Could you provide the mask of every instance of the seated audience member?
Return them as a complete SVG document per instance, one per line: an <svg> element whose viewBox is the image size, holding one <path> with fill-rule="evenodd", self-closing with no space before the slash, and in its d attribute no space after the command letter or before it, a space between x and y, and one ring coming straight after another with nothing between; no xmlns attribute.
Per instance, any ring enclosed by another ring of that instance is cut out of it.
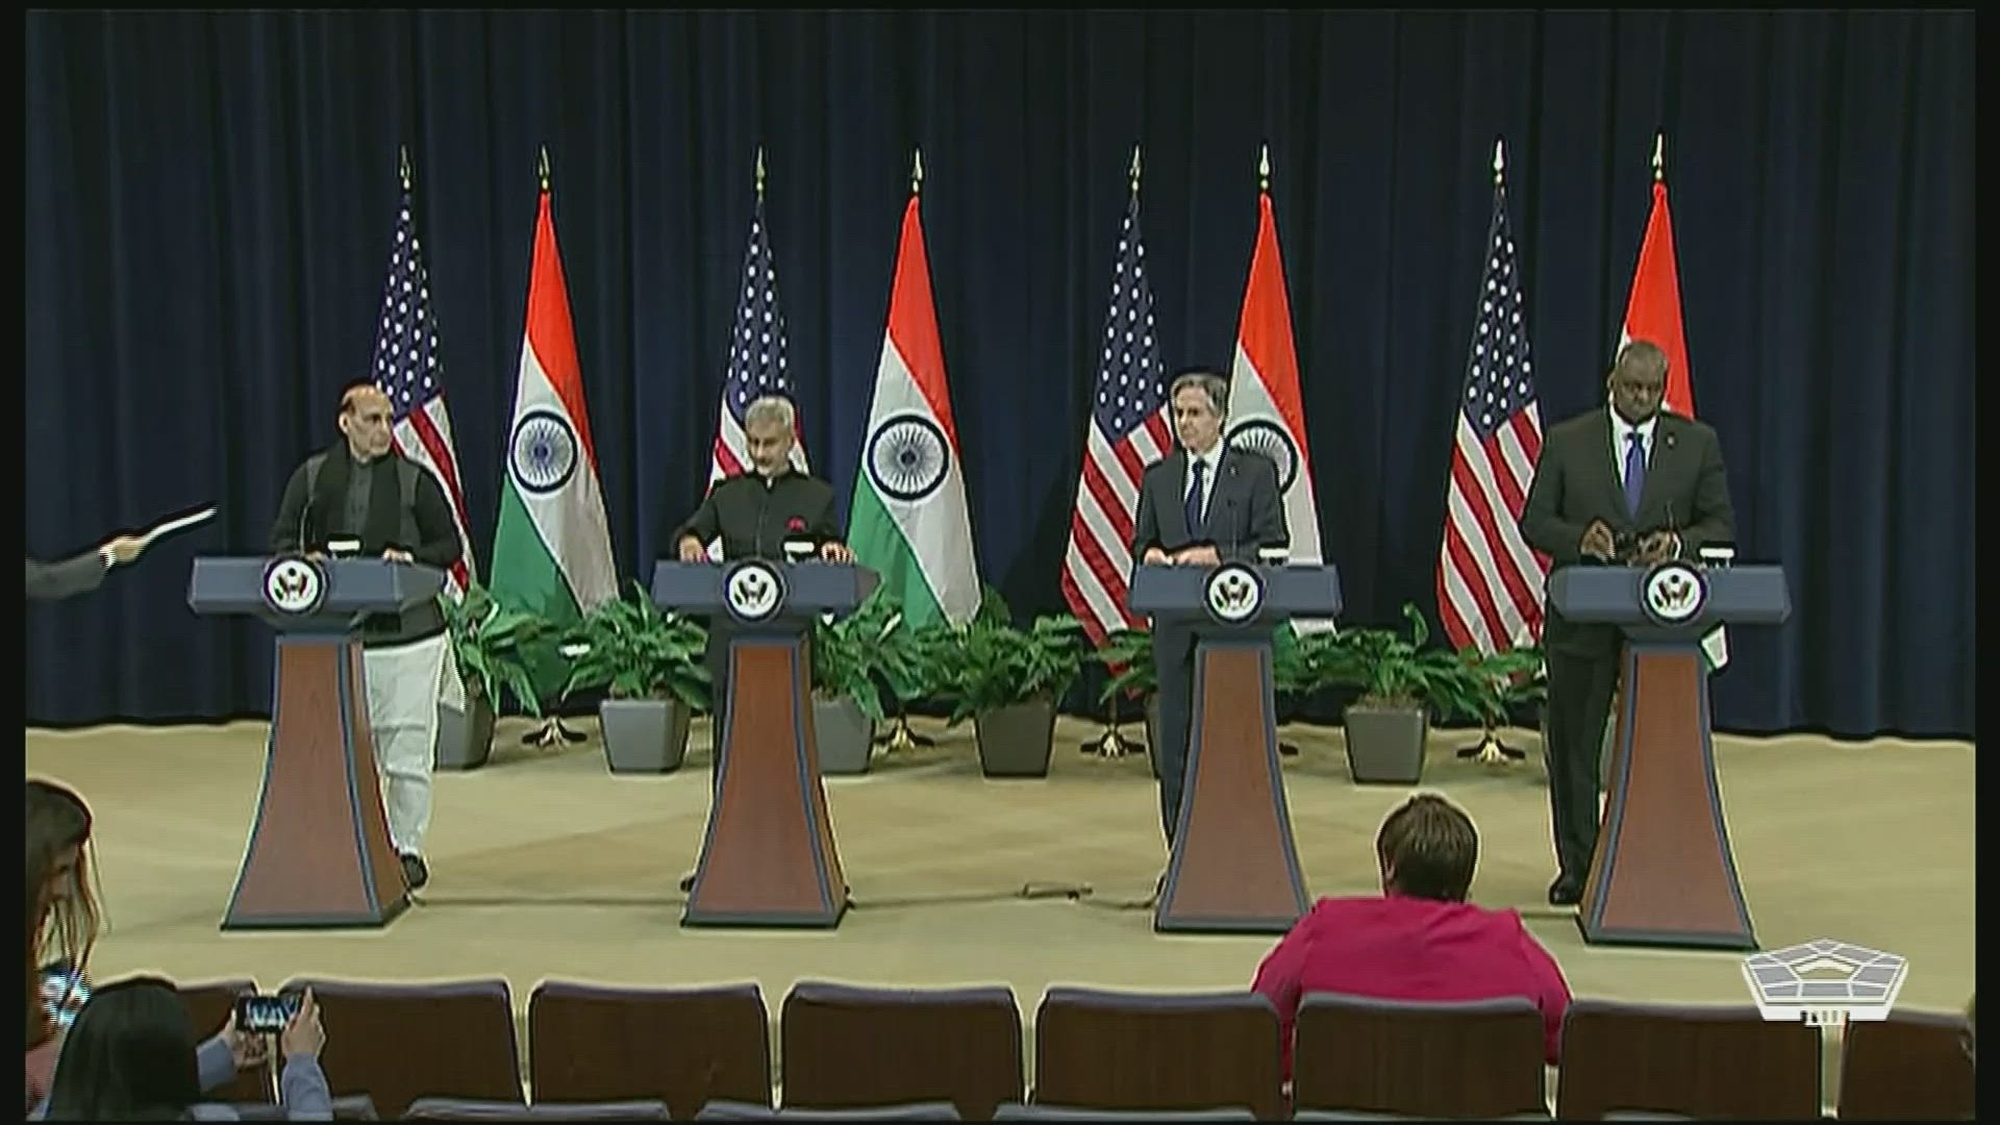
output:
<svg viewBox="0 0 2000 1125"><path fill-rule="evenodd" d="M226 1083L241 1064L261 1065L267 1049L262 1036L238 1032L231 1022L222 1035L198 1048L184 1002L170 981L141 977L112 983L87 1000L64 1037L48 1099L31 1116L32 1120L87 1121L156 1121L235 1118L229 1106L202 1103L202 1093ZM316 1005L309 991L279 1038L284 1057L280 1102L292 1120L332 1120L331 1090L317 1059L325 1040Z"/></svg>
<svg viewBox="0 0 2000 1125"><path fill-rule="evenodd" d="M27 779L25 813L26 861L26 916L25 987L27 1108L32 1108L47 1095L62 1031L85 997L87 962L99 928L100 910L90 872L89 847L92 819L88 808L73 791L49 782Z"/></svg>
<svg viewBox="0 0 2000 1125"><path fill-rule="evenodd" d="M1321 898L1261 963L1253 987L1272 1001L1280 1015L1285 1072L1289 1078L1296 1016L1303 997L1316 992L1403 1001L1466 1001L1521 996L1533 1002L1544 1015L1548 1063L1557 1062L1561 1024L1572 996L1555 960L1524 927L1517 910L1490 910L1465 902L1477 861L1478 835L1468 815L1439 795L1418 794L1390 813L1379 829L1376 846L1383 892L1380 897Z"/></svg>

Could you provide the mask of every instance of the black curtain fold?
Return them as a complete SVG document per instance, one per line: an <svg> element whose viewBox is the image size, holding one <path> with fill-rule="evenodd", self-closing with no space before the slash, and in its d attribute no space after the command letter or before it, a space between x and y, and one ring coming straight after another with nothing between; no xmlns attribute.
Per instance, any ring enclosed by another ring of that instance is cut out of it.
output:
<svg viewBox="0 0 2000 1125"><path fill-rule="evenodd" d="M982 572L1023 612L1060 609L1058 580L1132 150L1142 144L1144 230L1165 363L1229 366L1255 226L1258 152L1267 143L1327 550L1344 572L1351 622L1392 624L1406 600L1431 614L1448 463L1500 136L1524 273L1542 416L1549 423L1599 404L1648 212L1653 138L1662 131L1697 412L1725 441L1743 556L1788 566L1795 614L1785 627L1732 633L1733 664L1713 685L1718 724L1731 730L1974 736L1973 15L1947 12L515 13L31 13L27 19L25 529L30 553L56 557L169 510L215 501L216 524L164 545L90 597L28 611L28 721L58 724L256 715L269 708L270 639L259 626L194 618L184 601L193 556L260 549L290 468L332 438L337 388L368 370L397 203L397 151L407 147L478 562L487 561L521 345L540 149L550 154L557 224L618 564L636 579L703 488L761 146L770 228L808 452L846 502L854 482L914 152L924 153L923 215Z"/></svg>

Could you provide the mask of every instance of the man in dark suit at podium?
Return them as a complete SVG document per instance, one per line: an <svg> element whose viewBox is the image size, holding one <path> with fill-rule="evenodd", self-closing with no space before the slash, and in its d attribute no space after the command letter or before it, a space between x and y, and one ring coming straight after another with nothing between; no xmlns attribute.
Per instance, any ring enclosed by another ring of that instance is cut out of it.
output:
<svg viewBox="0 0 2000 1125"><path fill-rule="evenodd" d="M146 541L138 537L121 535L110 539L96 549L56 563L48 563L32 558L26 558L26 600L59 600L95 590L113 567L134 562L147 546Z"/></svg>
<svg viewBox="0 0 2000 1125"><path fill-rule="evenodd" d="M1633 339L1621 349L1607 380L1609 405L1554 425L1545 436L1520 525L1528 544L1551 557L1556 568L1578 565L1648 565L1670 558L1693 558L1703 543L1731 543L1734 532L1726 472L1717 435L1709 425L1662 410L1668 370L1668 356L1653 342ZM1547 755L1554 842L1560 870L1547 895L1552 906L1579 904L1594 852L1600 820L1599 759L1611 698L1618 681L1623 636L1616 625L1568 623L1551 605L1546 608L1543 639L1547 668Z"/></svg>
<svg viewBox="0 0 2000 1125"><path fill-rule="evenodd" d="M304 461L289 478L270 537L271 552L321 554L334 539L358 540L359 556L447 569L461 557L462 547L451 506L435 476L393 450L392 405L387 393L371 383L355 383L344 392L337 423L344 440ZM421 850L430 819L438 705L449 641L441 607L432 600L399 614L373 615L361 627L368 708L389 830L410 888L424 887L430 875Z"/></svg>
<svg viewBox="0 0 2000 1125"><path fill-rule="evenodd" d="M1180 448L1148 467L1141 482L1132 547L1133 558L1143 565L1215 566L1223 562L1255 562L1260 547L1287 545L1289 538L1275 464L1258 453L1226 447L1222 440L1230 384L1219 374L1205 369L1192 369L1175 376L1168 395ZM1194 637L1185 626L1155 627L1152 638L1161 712L1157 754L1162 821L1170 851L1178 825L1191 735Z"/></svg>
<svg viewBox="0 0 2000 1125"><path fill-rule="evenodd" d="M750 468L715 482L693 515L675 528L670 537L680 561L693 564L709 560L709 543L720 540L722 562L756 559L783 563L787 542L809 542L819 558L838 563L853 562L835 513L835 495L831 484L802 470L793 460L796 437L796 409L786 397L767 394L744 407L743 426ZM711 677L713 712L711 769L719 786L720 759L726 716L730 640L734 632L728 618L718 614L709 623L707 661ZM682 879L681 890L691 890L693 876Z"/></svg>

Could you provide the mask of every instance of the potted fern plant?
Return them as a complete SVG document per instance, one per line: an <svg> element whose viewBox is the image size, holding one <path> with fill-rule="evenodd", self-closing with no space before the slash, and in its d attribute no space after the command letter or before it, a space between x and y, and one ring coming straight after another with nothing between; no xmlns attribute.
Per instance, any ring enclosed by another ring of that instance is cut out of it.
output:
<svg viewBox="0 0 2000 1125"><path fill-rule="evenodd" d="M566 650L574 654L565 694L603 688L608 694L599 707L601 732L609 767L613 773L666 773L678 769L684 762L691 716L709 706L709 672L705 664L706 633L699 623L678 615L663 614L637 582L628 596L606 601L590 613L572 636Z"/></svg>
<svg viewBox="0 0 2000 1125"><path fill-rule="evenodd" d="M929 685L939 702L949 706L948 726L972 719L983 773L989 777L1046 777L1051 760L1057 703L1082 670L1081 623L1067 614L1038 617L1027 630L1013 626L1003 600L989 587L978 616L961 631L933 635L923 658L933 666Z"/></svg>
<svg viewBox="0 0 2000 1125"><path fill-rule="evenodd" d="M869 770L876 726L887 719L882 684L907 682L914 677L914 657L897 599L879 589L847 617L816 623L811 646L814 730L821 772L828 774L861 774Z"/></svg>
<svg viewBox="0 0 2000 1125"><path fill-rule="evenodd" d="M1147 752L1154 776L1158 777L1159 708L1157 672L1153 657L1151 632L1143 628L1119 630L1107 637L1104 645L1091 653L1090 659L1105 666L1111 674L1100 693L1099 702L1115 708L1119 699L1129 697L1139 700L1143 709Z"/></svg>
<svg viewBox="0 0 2000 1125"><path fill-rule="evenodd" d="M502 690L512 694L525 712L539 719L541 707L528 654L535 646L549 644L553 631L546 620L534 614L503 607L494 601L484 587L473 583L460 599L439 595L453 659L464 690L464 709L441 703L434 761L436 769L465 771L482 767L490 757L494 724Z"/></svg>
<svg viewBox="0 0 2000 1125"><path fill-rule="evenodd" d="M1425 648L1429 630L1418 608L1406 603L1402 609L1411 633L1407 640L1393 629L1344 629L1323 664L1326 681L1359 687L1360 697L1345 709L1343 718L1350 775L1356 783L1416 784L1422 776L1431 716L1472 710L1479 686L1471 665L1447 649Z"/></svg>

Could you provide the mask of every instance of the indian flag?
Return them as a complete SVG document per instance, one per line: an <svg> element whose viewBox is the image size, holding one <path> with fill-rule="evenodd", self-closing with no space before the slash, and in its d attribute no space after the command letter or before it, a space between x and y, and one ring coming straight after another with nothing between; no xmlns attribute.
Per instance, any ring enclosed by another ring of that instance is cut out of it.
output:
<svg viewBox="0 0 2000 1125"><path fill-rule="evenodd" d="M490 590L498 602L570 623L619 592L552 212L551 193L545 180L540 196L522 351L491 568Z"/></svg>
<svg viewBox="0 0 2000 1125"><path fill-rule="evenodd" d="M1228 432L1230 446L1265 454L1276 464L1290 540L1290 561L1303 565L1322 565L1324 560L1304 417L1302 394L1287 291L1271 197L1266 186L1259 194L1259 222L1241 315L1232 372ZM1292 623L1301 632L1332 628L1332 622L1300 619ZM1268 155L1264 156L1262 172L1268 177Z"/></svg>
<svg viewBox="0 0 2000 1125"><path fill-rule="evenodd" d="M913 192L904 215L885 338L851 513L849 543L859 563L879 573L884 591L900 599L906 622L918 628L941 618L957 626L970 622L979 607L980 595L960 453L932 296L917 193Z"/></svg>

